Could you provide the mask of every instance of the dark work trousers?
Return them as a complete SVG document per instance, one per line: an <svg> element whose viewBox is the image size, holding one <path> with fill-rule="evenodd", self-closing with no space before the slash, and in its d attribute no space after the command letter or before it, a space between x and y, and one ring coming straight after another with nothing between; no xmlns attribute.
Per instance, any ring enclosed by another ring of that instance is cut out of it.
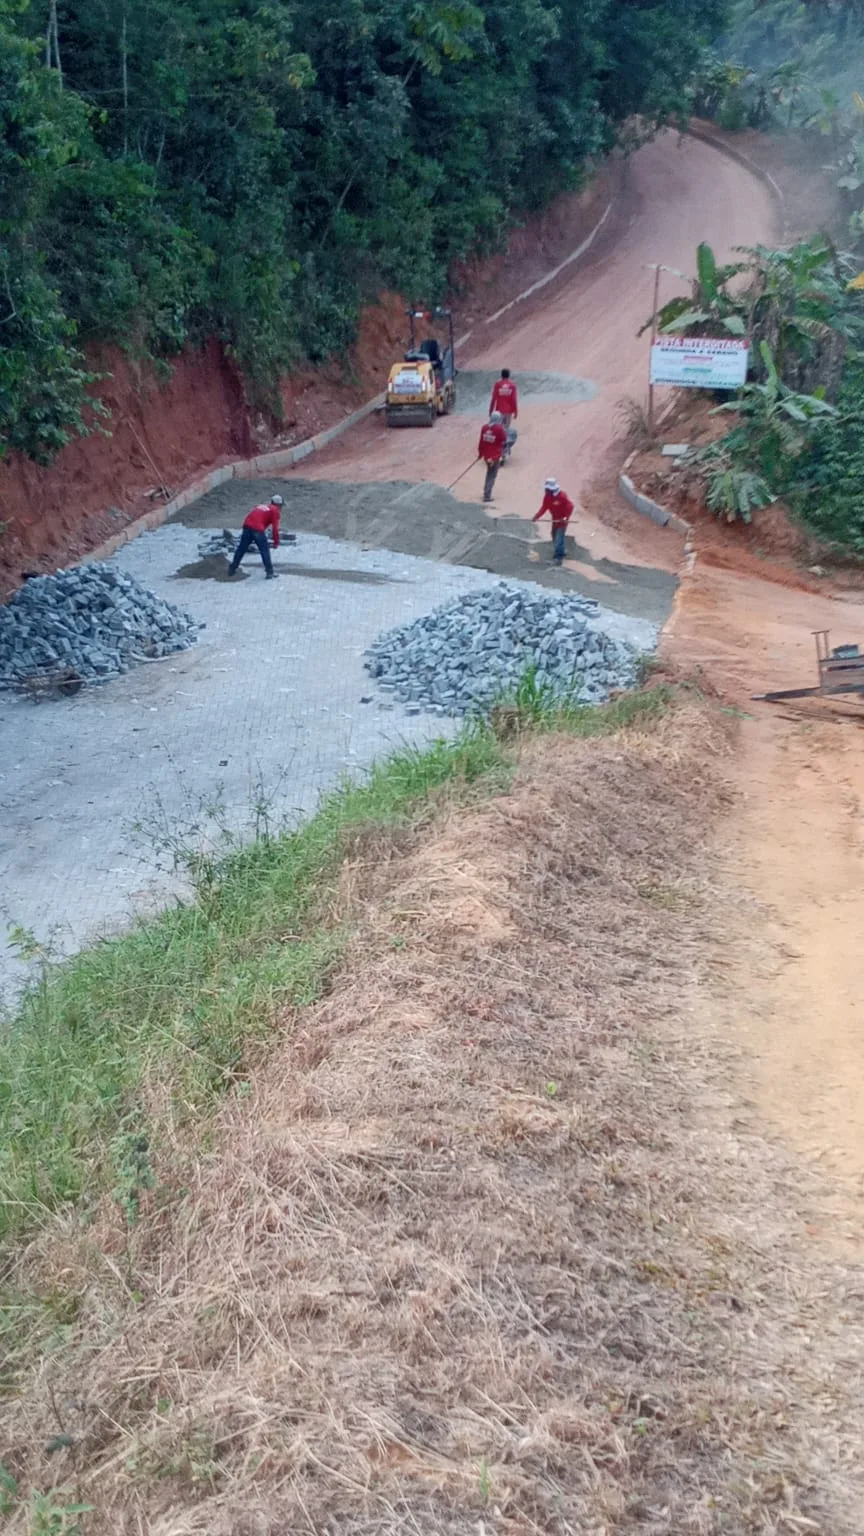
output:
<svg viewBox="0 0 864 1536"><path fill-rule="evenodd" d="M253 543L256 545L267 574L271 575L273 571L269 544L266 533L249 528L244 526L241 531L240 538L229 567L229 574L235 574L241 561Z"/></svg>
<svg viewBox="0 0 864 1536"><path fill-rule="evenodd" d="M565 555L565 539L566 529L565 525L559 525L552 528L553 550L553 556L557 564L561 563Z"/></svg>
<svg viewBox="0 0 864 1536"><path fill-rule="evenodd" d="M483 496L483 501L488 503L491 499L494 486L501 464L500 459L493 462L487 462Z"/></svg>

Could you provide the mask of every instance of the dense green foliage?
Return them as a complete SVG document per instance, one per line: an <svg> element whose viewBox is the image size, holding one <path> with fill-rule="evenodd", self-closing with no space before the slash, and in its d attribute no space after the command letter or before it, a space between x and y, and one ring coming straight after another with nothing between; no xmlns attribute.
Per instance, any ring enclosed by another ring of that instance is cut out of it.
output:
<svg viewBox="0 0 864 1536"><path fill-rule="evenodd" d="M864 228L864 0L734 0L731 29L716 49L706 54L694 79L693 109L733 131L754 128L796 133L811 143L844 197L852 239L861 240Z"/></svg>
<svg viewBox="0 0 864 1536"><path fill-rule="evenodd" d="M741 250L739 261L720 268L709 246L700 245L690 294L670 299L655 316L660 331L666 333L747 335L751 344L750 379L717 413L735 416L726 434L691 456L688 467L703 481L709 509L729 520L750 520L754 511L781 494L820 535L864 555L864 497L857 471L864 466L860 442L864 425L864 292L849 285L861 265L857 259L839 253L825 236L815 236L780 251L761 247Z"/></svg>
<svg viewBox="0 0 864 1536"><path fill-rule="evenodd" d="M852 123L854 90L860 89L864 58L864 4L859 0L733 0L730 29L717 48L706 54L694 86L694 107L698 113L711 117L733 131L747 127L809 130L835 142Z"/></svg>
<svg viewBox="0 0 864 1536"><path fill-rule="evenodd" d="M454 259L498 242L510 220L584 178L589 160L608 149L621 122L637 113L650 125L682 109L701 48L725 23L726 0L323 0L29 0L0 0L0 441L44 459L83 424L88 379L79 346L91 338L109 339L159 357L213 333L233 351L265 402L275 403L278 372L300 357L318 360L351 341L360 303L388 283L412 298L438 299Z"/></svg>
<svg viewBox="0 0 864 1536"><path fill-rule="evenodd" d="M730 295L722 283L715 311L740 316L754 344L755 381L740 398L741 418L724 439L696 456L693 468L705 477L709 505L722 516L746 518L779 493L819 535L864 555L864 294L847 286L864 262L864 0L734 0L729 34L703 61L694 86L694 109L733 131L750 127L797 134L836 182L845 212L845 241L859 254L844 258L823 234L787 250L746 252L749 290ZM685 330L699 292L698 279L690 298L681 298L663 320ZM769 413L764 391L776 393Z"/></svg>
<svg viewBox="0 0 864 1536"><path fill-rule="evenodd" d="M859 557L864 557L864 363L858 359L846 369L836 403L836 415L827 422L781 479L781 488L795 511L822 538L850 549Z"/></svg>

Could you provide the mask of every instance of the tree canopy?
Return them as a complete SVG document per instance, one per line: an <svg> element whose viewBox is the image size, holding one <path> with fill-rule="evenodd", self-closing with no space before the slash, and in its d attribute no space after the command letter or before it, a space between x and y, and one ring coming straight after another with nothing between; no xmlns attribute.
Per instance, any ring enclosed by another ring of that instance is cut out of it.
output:
<svg viewBox="0 0 864 1536"><path fill-rule="evenodd" d="M43 460L88 423L88 376L81 347L90 339L111 340L158 358L215 333L233 353L262 400L276 403L278 374L302 358L317 360L350 343L361 303L389 284L414 298L438 299L453 259L494 246L514 217L579 184L591 159L608 150L622 121L638 113L650 126L684 109L688 82L703 47L726 23L724 0L262 0L0 0L0 449L11 446Z"/></svg>

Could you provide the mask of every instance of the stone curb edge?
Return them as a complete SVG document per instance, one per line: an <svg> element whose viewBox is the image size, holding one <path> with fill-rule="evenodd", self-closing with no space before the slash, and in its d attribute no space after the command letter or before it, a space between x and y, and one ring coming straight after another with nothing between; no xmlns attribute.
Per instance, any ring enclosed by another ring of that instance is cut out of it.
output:
<svg viewBox="0 0 864 1536"><path fill-rule="evenodd" d="M696 561L696 553L692 525L639 491L627 471L635 458L637 449L628 456L619 475L619 492L631 508L660 526L669 528L683 536L685 540L682 575L692 574ZM677 606L678 599L665 629L673 622Z"/></svg>
<svg viewBox="0 0 864 1536"><path fill-rule="evenodd" d="M686 537L691 533L690 524L647 496L637 490L631 477L623 470L619 476L619 490L624 498L632 508L661 527L668 527Z"/></svg>
<svg viewBox="0 0 864 1536"><path fill-rule="evenodd" d="M245 479L291 467L323 448L384 405L385 396L382 392L329 428L296 445L225 465L193 480L173 498L139 517L83 558L85 563L107 559L142 533L154 530L183 508L230 479ZM590 248L611 214L615 201L613 197L586 239L562 262L481 324L489 324L551 282L565 269L579 260ZM456 340L458 347L464 346L474 333L470 331Z"/></svg>

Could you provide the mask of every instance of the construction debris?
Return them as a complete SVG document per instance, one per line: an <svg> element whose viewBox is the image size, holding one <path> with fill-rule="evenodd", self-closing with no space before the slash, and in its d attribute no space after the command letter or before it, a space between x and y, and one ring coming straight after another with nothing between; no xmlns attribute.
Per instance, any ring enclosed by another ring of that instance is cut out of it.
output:
<svg viewBox="0 0 864 1536"><path fill-rule="evenodd" d="M465 595L422 618L381 636L366 654L366 667L381 687L409 705L443 715L480 714L515 690L531 671L535 687L556 699L593 704L604 702L612 691L634 685L638 668L638 652L617 642L589 622L598 615L598 603L575 594L555 594L502 584Z"/></svg>
<svg viewBox="0 0 864 1536"><path fill-rule="evenodd" d="M156 596L134 579L106 563L94 563L31 579L0 610L0 688L17 689L33 697L58 696L75 691L75 684L106 682L141 662L161 658L190 647L196 642L200 625L187 614Z"/></svg>
<svg viewBox="0 0 864 1536"><path fill-rule="evenodd" d="M225 555L229 560L233 554L237 541L237 535L230 530L224 529L208 532L199 540L198 549L198 559L206 559L221 555Z"/></svg>

